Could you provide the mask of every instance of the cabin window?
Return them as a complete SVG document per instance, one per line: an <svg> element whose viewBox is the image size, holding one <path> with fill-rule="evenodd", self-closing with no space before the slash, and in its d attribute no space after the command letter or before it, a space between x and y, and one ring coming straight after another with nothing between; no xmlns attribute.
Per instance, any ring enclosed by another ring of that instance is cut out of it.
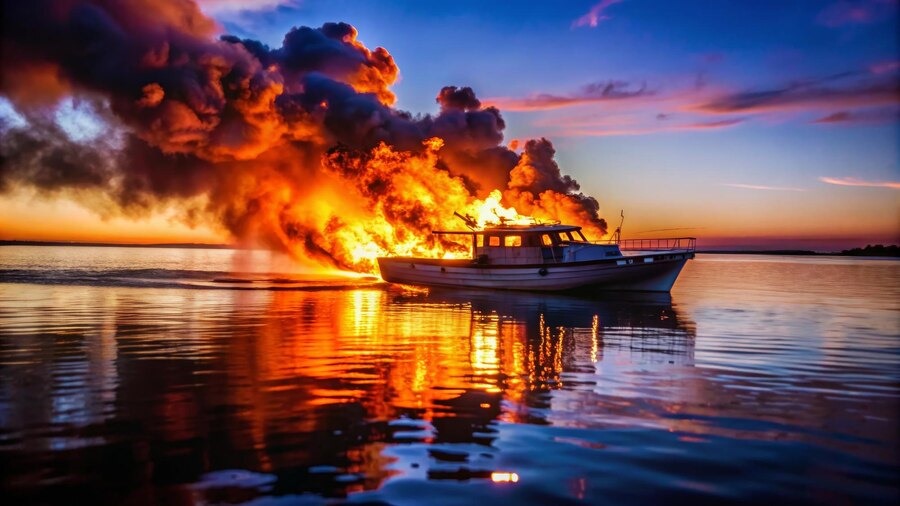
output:
<svg viewBox="0 0 900 506"><path fill-rule="evenodd" d="M577 236L579 237L581 241L587 242L587 240L586 238L580 230L578 231L576 231Z"/></svg>
<svg viewBox="0 0 900 506"><path fill-rule="evenodd" d="M563 232L562 235L564 240L572 241L574 240L571 234L567 231L565 232Z"/></svg>
<svg viewBox="0 0 900 506"><path fill-rule="evenodd" d="M544 233L541 237L542 244L545 246L550 246L552 245L552 241L550 235Z"/></svg>
<svg viewBox="0 0 900 506"><path fill-rule="evenodd" d="M522 237L518 235L508 235L504 237L504 246L509 247L518 247L522 246Z"/></svg>
<svg viewBox="0 0 900 506"><path fill-rule="evenodd" d="M523 237L523 242L524 246L529 247L540 247L540 240L538 236L533 234L528 234Z"/></svg>
<svg viewBox="0 0 900 506"><path fill-rule="evenodd" d="M477 235L476 238L476 246L479 247L483 247L484 245L484 236L482 235Z"/></svg>
<svg viewBox="0 0 900 506"><path fill-rule="evenodd" d="M500 246L500 237L498 236L489 236L488 240L489 242L489 246Z"/></svg>

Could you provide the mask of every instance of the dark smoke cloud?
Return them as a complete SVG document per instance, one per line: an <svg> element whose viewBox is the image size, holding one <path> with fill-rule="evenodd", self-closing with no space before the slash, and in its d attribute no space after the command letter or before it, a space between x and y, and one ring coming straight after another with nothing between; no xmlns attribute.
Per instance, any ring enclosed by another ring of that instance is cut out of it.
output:
<svg viewBox="0 0 900 506"><path fill-rule="evenodd" d="M28 186L47 192L96 190L128 215L181 202L189 218L197 216L196 198L204 199L203 216L231 232L237 239L261 241L271 246L300 245L314 254L328 252L327 235L341 225L335 218L325 224L301 203L313 196L322 179L338 174L350 179L355 175L334 168L336 161L349 164L383 143L397 150L422 152L424 140L437 136L445 140L435 164L449 174L462 178L473 195L483 197L494 187L537 195L552 189L599 225L596 201L579 193L577 182L559 172L549 140L530 141L521 155L502 146L505 123L498 108L483 107L471 88L444 87L437 96L439 114L417 116L392 108L395 98L390 89L400 72L385 48L367 49L357 38L356 29L345 23L327 23L320 28L298 27L287 32L281 47L271 48L257 41L217 35L217 25L203 15L192 0L3 0L0 91L29 121L25 127L6 125L0 129L3 162L0 168L0 192ZM101 140L73 142L53 122L46 119L62 97L80 97L103 105L95 108L102 120L119 131L122 141L114 146ZM419 229L425 227L425 214L410 212L390 218ZM377 189L392 184L382 175L372 181L368 199L389 198ZM617 83L588 92L605 96L625 93Z"/></svg>
<svg viewBox="0 0 900 506"><path fill-rule="evenodd" d="M31 118L29 128L4 129L0 141L0 191L9 191L20 185L28 185L42 192L51 194L66 190L94 189L104 187L117 173L116 161L107 157L107 147L94 142L78 143L71 141L63 130L53 121Z"/></svg>
<svg viewBox="0 0 900 506"><path fill-rule="evenodd" d="M517 165L510 173L509 189L521 192L527 192L533 195L538 195L549 190L565 195L578 203L586 215L595 221L596 226L605 233L607 225L604 219L597 219L599 204L594 198L579 192L580 186L574 179L567 175L563 175L558 165L554 159L555 151L551 143L546 139L542 138L538 140L530 140L526 142L523 153Z"/></svg>
<svg viewBox="0 0 900 506"><path fill-rule="evenodd" d="M210 41L213 24L201 15L192 2L170 2L157 9L149 1L125 0L113 2L51 2L38 0L26 2L4 1L3 58L4 73L27 71L32 65L52 65L57 74L74 88L100 94L108 99L114 112L143 139L167 153L191 153L210 160L251 158L270 147L269 119L265 113L268 103L281 89L277 76L264 71L259 61L241 47ZM7 89L5 78L3 92L14 98L19 90Z"/></svg>
<svg viewBox="0 0 900 506"><path fill-rule="evenodd" d="M528 191L535 193L545 190L552 190L562 193L574 192L580 189L578 183L570 177L562 174L558 165L554 159L555 151L550 141L543 138L539 140L530 140L526 142L521 162L512 172L509 188Z"/></svg>
<svg viewBox="0 0 900 506"><path fill-rule="evenodd" d="M478 110L481 106L481 102L476 98L475 93L470 87L457 88L456 86L447 86L442 88L436 100L441 106L442 112L449 109L470 110Z"/></svg>

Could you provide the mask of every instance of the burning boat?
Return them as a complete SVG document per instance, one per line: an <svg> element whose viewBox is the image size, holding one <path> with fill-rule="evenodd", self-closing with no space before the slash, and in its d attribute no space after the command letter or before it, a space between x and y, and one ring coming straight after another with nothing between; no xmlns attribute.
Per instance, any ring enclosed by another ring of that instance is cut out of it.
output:
<svg viewBox="0 0 900 506"><path fill-rule="evenodd" d="M546 291L615 290L669 292L687 260L694 258L696 239L691 237L622 240L619 228L611 241L605 242L592 242L586 239L580 226L551 222L509 223L504 220L481 227L470 217L456 214L466 222L469 230L449 231L432 231L433 235L470 235L472 256L464 259L446 259L411 257L381 257L377 259L383 280L394 283L431 286Z"/></svg>

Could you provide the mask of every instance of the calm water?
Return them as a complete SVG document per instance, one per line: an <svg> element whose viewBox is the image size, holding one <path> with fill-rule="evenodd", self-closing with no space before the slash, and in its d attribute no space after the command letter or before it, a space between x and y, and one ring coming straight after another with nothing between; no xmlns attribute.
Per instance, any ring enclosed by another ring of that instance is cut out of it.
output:
<svg viewBox="0 0 900 506"><path fill-rule="evenodd" d="M595 298L550 295L402 289L365 278L314 277L267 253L223 250L0 246L0 493L14 502L166 504L224 503L315 504L336 502L406 504L758 503L895 504L898 499L900 384L900 261L821 258L700 255L686 267L671 296L614 295Z"/></svg>

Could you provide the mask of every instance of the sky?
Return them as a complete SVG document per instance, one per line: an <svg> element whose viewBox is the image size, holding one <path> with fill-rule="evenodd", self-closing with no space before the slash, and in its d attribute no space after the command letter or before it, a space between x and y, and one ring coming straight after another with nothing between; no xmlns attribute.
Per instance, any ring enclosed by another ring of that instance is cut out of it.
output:
<svg viewBox="0 0 900 506"><path fill-rule="evenodd" d="M471 87L483 105L497 107L505 123L502 143L515 149L529 139L550 139L561 171L578 181L581 192L598 200L599 214L615 227L623 210L625 237L696 236L703 247L834 249L900 241L900 55L897 0L808 0L736 2L629 0L531 2L307 0L213 1L200 1L201 10L216 21L215 33L253 39L277 49L290 28L342 21L354 26L366 48L386 48L400 72L391 86L396 108L416 114L436 114L442 109L435 98L444 86ZM158 205L149 215L111 214L73 198L20 188L0 194L0 239L85 240L120 242L227 242L228 235L201 223L192 229L174 211ZM78 101L61 99L53 118L71 137L104 135L93 112L81 110ZM21 121L15 102L0 97L0 115L8 125Z"/></svg>

